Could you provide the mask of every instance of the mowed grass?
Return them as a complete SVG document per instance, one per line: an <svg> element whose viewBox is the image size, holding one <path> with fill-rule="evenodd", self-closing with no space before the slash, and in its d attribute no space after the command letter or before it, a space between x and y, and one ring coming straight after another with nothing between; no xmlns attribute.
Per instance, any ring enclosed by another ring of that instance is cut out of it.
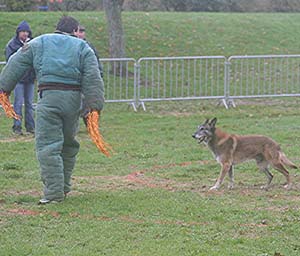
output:
<svg viewBox="0 0 300 256"><path fill-rule="evenodd" d="M300 13L209 13L171 13L152 12L148 13L142 12L123 12L122 16L126 45L126 56L133 58L160 56L203 56L220 55L228 57L234 55L279 54L299 54L299 46L300 36L297 32L300 26ZM59 12L45 12L17 13L0 12L0 50L3 52L7 43L15 34L16 27L21 20L27 20L31 26L34 36L53 32L59 19L64 14ZM96 47L101 57L109 57L109 47L106 20L104 12L72 12L66 13L75 17L86 27L88 40ZM4 55L1 56L0 60L4 60Z"/></svg>
<svg viewBox="0 0 300 256"><path fill-rule="evenodd" d="M214 101L200 101L173 103L159 103L147 105L148 111L135 113L127 109L125 105L107 104L100 123L102 132L106 140L113 146L115 153L111 158L106 158L99 153L88 137L82 122L78 136L81 146L73 180L73 190L64 203L38 206L37 201L42 195L42 187L39 177L39 168L35 157L34 140L30 136L16 137L11 134L11 120L6 119L1 111L0 142L1 151L0 174L0 255L262 255L300 255L300 245L298 237L300 225L299 202L300 177L299 170L290 170L294 186L292 190L286 191L283 187L285 180L283 175L273 170L274 178L270 191L261 191L260 186L266 182L265 176L257 170L254 163L246 163L236 167L235 175L236 185L232 191L227 188L228 177L219 192L208 192L209 187L213 185L219 172L219 166L205 145L199 145L191 136L197 126L207 118L216 116L219 120L217 125L230 133L249 134L262 134L270 136L281 144L283 150L292 161L299 165L300 161L299 152L299 99L286 99L266 102L260 101L250 105L240 103L238 108L226 110L221 106L217 108Z"/></svg>

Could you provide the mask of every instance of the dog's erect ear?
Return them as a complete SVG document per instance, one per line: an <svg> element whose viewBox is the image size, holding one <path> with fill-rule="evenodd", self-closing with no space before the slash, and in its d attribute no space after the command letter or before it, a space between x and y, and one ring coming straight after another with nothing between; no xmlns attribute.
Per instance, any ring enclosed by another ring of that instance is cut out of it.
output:
<svg viewBox="0 0 300 256"><path fill-rule="evenodd" d="M215 127L215 126L217 122L217 118L213 118L210 122L209 124L211 127Z"/></svg>
<svg viewBox="0 0 300 256"><path fill-rule="evenodd" d="M204 124L204 125L208 124L209 120L210 119L206 119L205 123Z"/></svg>

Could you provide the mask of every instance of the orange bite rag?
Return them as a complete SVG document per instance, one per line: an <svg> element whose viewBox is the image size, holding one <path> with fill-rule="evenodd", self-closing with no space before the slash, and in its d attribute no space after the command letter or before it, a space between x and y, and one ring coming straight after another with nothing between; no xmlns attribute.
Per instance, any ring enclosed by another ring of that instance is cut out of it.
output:
<svg viewBox="0 0 300 256"><path fill-rule="evenodd" d="M9 96L8 94L4 92L5 93L0 93L0 106L1 104L5 112L7 117L9 118L13 118L19 120L20 120L20 116L16 114L9 100Z"/></svg>
<svg viewBox="0 0 300 256"><path fill-rule="evenodd" d="M99 150L105 155L108 157L112 154L109 152L113 150L112 149L110 145L105 142L99 130L99 115L98 111L91 111L87 116L87 129L90 136L92 140L96 145Z"/></svg>

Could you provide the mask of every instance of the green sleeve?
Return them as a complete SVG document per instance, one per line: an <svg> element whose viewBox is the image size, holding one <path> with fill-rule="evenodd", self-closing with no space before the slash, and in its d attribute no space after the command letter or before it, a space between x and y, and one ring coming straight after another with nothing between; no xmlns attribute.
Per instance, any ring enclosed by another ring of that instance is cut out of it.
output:
<svg viewBox="0 0 300 256"><path fill-rule="evenodd" d="M0 89L1 89L6 92L10 92L14 89L16 85L21 79L27 70L33 66L33 56L31 47L28 43L21 48L14 54L9 58L8 62L3 69L0 75Z"/></svg>
<svg viewBox="0 0 300 256"><path fill-rule="evenodd" d="M102 78L99 71L97 59L94 53L90 47L86 47L83 51L83 60L82 58L83 66L83 71L81 87L82 88L82 92L85 98L85 103L88 108L95 110L102 110L104 103L104 86Z"/></svg>

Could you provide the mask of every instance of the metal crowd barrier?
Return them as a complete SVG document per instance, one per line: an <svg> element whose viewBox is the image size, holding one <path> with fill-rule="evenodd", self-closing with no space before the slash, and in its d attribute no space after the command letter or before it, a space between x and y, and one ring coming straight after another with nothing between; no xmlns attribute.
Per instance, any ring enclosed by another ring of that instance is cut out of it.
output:
<svg viewBox="0 0 300 256"><path fill-rule="evenodd" d="M259 56L233 56L228 59L229 71L229 75L227 84L227 94L230 99L245 98L273 97L292 96L300 96L300 55L261 55Z"/></svg>
<svg viewBox="0 0 300 256"><path fill-rule="evenodd" d="M139 105L145 110L145 103L157 101L189 100L198 99L217 99L223 102L227 109L231 103L234 107L234 99L291 96L300 96L300 55L255 55L251 56L232 56L227 59L223 56L198 56L176 57L149 57L141 58L137 61L132 58L104 58L100 59L103 68L105 89L105 94L106 102L124 102L131 105L136 112ZM0 64L0 71L5 64L6 63L2 61Z"/></svg>
<svg viewBox="0 0 300 256"><path fill-rule="evenodd" d="M138 78L137 85L138 95L137 97L140 105L145 109L145 102L157 101L176 100L209 99L224 99L224 68L225 56L191 56L189 57L174 57L152 58L142 58L137 61L137 73Z"/></svg>
<svg viewBox="0 0 300 256"><path fill-rule="evenodd" d="M130 103L136 112L136 101L137 103L136 94L136 69L135 67L136 63L135 59L131 58L103 58L99 59L103 69L103 77L105 89L105 98L106 102L125 102Z"/></svg>

